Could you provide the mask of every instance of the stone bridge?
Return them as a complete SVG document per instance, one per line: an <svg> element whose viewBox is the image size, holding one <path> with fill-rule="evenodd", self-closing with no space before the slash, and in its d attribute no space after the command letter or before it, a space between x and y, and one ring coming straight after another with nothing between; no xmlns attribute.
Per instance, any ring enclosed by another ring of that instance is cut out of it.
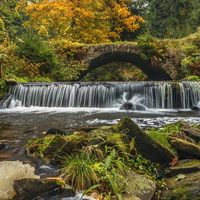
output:
<svg viewBox="0 0 200 200"><path fill-rule="evenodd" d="M87 45L87 51L81 56L81 60L87 63L87 68L85 71L81 71L79 78L77 81L82 79L85 75L96 68L115 61L118 61L130 63L134 65L141 70L148 76L150 80L154 81L169 80L181 80L182 76L180 69L180 62L177 62L175 53L170 53L165 59L159 60L152 62L152 58L146 59L146 60L142 58L141 53L145 53L139 47L136 43L126 42L128 43L101 44L99 45Z"/></svg>

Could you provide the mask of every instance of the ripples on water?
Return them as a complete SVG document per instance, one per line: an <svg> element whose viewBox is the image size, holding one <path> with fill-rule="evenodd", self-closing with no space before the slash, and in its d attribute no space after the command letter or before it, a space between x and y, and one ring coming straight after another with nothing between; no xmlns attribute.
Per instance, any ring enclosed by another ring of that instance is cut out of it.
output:
<svg viewBox="0 0 200 200"><path fill-rule="evenodd" d="M26 156L25 147L28 139L42 137L45 135L41 134L51 128L56 128L68 131L69 130L73 130L77 127L88 126L98 127L107 125L109 126L117 123L122 117L127 116L137 123L141 128L145 129L154 127L155 129L167 124L182 120L186 121L191 124L200 124L200 112L197 112L189 110L173 110L151 109L143 111L127 111L119 110L119 108L62 108L54 107L56 108L38 107L17 107L12 109L0 109L0 143L6 144L6 148L0 151L0 160L25 160L35 166L43 164L45 163L38 159L30 158Z"/></svg>

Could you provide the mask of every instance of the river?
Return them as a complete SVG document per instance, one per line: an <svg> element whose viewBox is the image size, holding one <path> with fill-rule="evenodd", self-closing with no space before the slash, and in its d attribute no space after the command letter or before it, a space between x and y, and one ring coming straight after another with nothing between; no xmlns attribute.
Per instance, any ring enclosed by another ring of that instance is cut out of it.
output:
<svg viewBox="0 0 200 200"><path fill-rule="evenodd" d="M173 87L167 83L160 83L156 84L150 83L124 84L110 84L79 85L81 84L71 85L41 85L37 86L17 85L16 89L12 90L9 101L0 110L0 161L7 160L19 160L25 163L29 163L36 168L36 173L43 177L56 175L54 166L49 166L43 159L27 157L25 148L28 140L32 138L44 137L44 133L51 128L56 128L67 131L74 131L78 127L91 127L110 126L117 123L122 117L127 116L137 123L142 129L153 128L159 128L167 124L182 120L186 121L191 124L200 124L200 111L191 111L191 105L199 105L200 97L200 83L181 85L178 98L175 94ZM120 106L126 101L145 105L146 110L120 110ZM173 102L179 98L179 105Z"/></svg>
<svg viewBox="0 0 200 200"><path fill-rule="evenodd" d="M3 160L7 159L10 160L24 159L28 159L25 152L25 146L28 140L32 138L43 137L46 131L51 128L56 128L67 131L74 130L78 127L89 126L97 127L107 125L105 126L109 126L117 123L122 117L127 116L137 123L140 127L144 129L151 128L157 128L161 127L166 124L181 120L186 121L191 124L200 124L200 111L192 111L189 109L180 110L176 109L148 109L144 111L131 111L119 110L119 108L63 108L53 107L49 108L45 107L17 107L10 109L0 109L0 142L6 145L6 148L0 151L0 159Z"/></svg>

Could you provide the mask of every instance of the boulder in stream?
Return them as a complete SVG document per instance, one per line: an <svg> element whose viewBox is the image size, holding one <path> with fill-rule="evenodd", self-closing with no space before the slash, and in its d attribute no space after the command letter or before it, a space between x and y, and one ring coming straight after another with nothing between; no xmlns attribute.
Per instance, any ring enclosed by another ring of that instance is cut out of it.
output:
<svg viewBox="0 0 200 200"><path fill-rule="evenodd" d="M43 179L25 178L27 179L23 179L14 181L14 188L17 194L13 199L14 200L18 200L33 199L39 195L40 195L50 192L48 191L53 191L58 188L59 188L58 184L57 184L55 179Z"/></svg>
<svg viewBox="0 0 200 200"><path fill-rule="evenodd" d="M192 105L191 110L195 111L199 111L200 109L198 106L193 106Z"/></svg>
<svg viewBox="0 0 200 200"><path fill-rule="evenodd" d="M141 105L143 104L137 104L139 103L135 104L134 104L130 102L124 102L120 108L120 110L146 110L145 106Z"/></svg>
<svg viewBox="0 0 200 200"><path fill-rule="evenodd" d="M144 131L134 122L129 118L127 117L123 117L116 125L112 126L112 128L114 132L118 132L125 133L133 138L134 138L135 143L135 147L139 154L140 154L147 159L151 160L153 162L162 164L166 165L170 163L172 159L176 157L173 152L166 148L161 144L153 139Z"/></svg>
<svg viewBox="0 0 200 200"><path fill-rule="evenodd" d="M13 187L14 181L16 180L20 180L24 178L32 178L39 179L40 177L34 174L35 169L28 164L23 164L22 162L18 161L3 161L1 162L0 163L0 200L9 200L13 198L16 194L16 192Z"/></svg>

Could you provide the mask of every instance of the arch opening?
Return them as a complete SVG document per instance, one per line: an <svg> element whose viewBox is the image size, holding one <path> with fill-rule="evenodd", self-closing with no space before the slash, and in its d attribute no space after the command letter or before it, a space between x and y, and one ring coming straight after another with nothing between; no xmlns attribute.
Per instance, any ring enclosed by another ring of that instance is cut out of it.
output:
<svg viewBox="0 0 200 200"><path fill-rule="evenodd" d="M149 81L149 79L145 73L136 66L130 63L126 62L123 62L115 61L113 62L112 62L96 68L92 70L85 75L81 81L85 82L90 81L99 81L97 82L104 81L126 81Z"/></svg>
<svg viewBox="0 0 200 200"><path fill-rule="evenodd" d="M80 72L79 80L80 80L87 74L93 70L100 67L105 65L116 61L119 62L130 63L135 66L139 69L143 71L151 81L158 81L171 80L171 78L167 72L163 69L159 67L152 66L150 60L146 60L142 59L140 55L135 53L123 52L109 52L107 53L103 53L98 56L91 59L92 58L88 58L84 59L87 60L89 64L88 69Z"/></svg>

